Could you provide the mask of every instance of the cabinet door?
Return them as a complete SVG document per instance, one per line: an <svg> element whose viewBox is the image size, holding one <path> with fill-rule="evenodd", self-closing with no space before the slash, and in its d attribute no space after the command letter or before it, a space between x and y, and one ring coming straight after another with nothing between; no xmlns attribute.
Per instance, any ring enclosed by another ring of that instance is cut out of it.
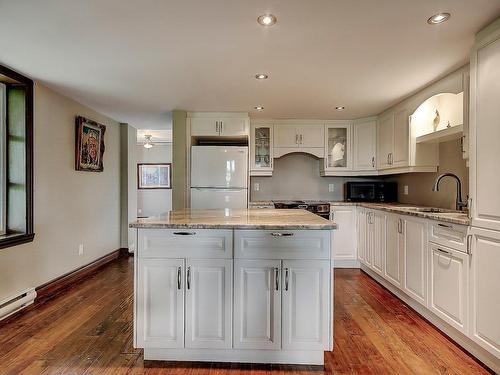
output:
<svg viewBox="0 0 500 375"><path fill-rule="evenodd" d="M409 165L409 116L408 111L405 109L399 111L394 114L394 141L393 152L391 156L391 167L404 167Z"/></svg>
<svg viewBox="0 0 500 375"><path fill-rule="evenodd" d="M467 335L468 282L469 256L465 253L430 242L429 247L429 308L437 315L451 325L463 333Z"/></svg>
<svg viewBox="0 0 500 375"><path fill-rule="evenodd" d="M249 125L248 127L249 120L246 118L220 118L218 119L220 126L220 135L225 136L248 136L249 132Z"/></svg>
<svg viewBox="0 0 500 375"><path fill-rule="evenodd" d="M386 214L386 235L385 262L384 277L397 287L402 288L404 268L403 236L401 235L402 229L402 220L399 216L391 214Z"/></svg>
<svg viewBox="0 0 500 375"><path fill-rule="evenodd" d="M373 211L371 222L371 227L373 228L372 243L372 269L382 276L384 275L385 263L386 235L386 214L381 211Z"/></svg>
<svg viewBox="0 0 500 375"><path fill-rule="evenodd" d="M190 118L191 128L191 136L219 136L218 125L218 119L214 118Z"/></svg>
<svg viewBox="0 0 500 375"><path fill-rule="evenodd" d="M185 344L187 348L199 348L214 349L231 347L232 305L232 260L197 260L189 259L186 265L186 333Z"/></svg>
<svg viewBox="0 0 500 375"><path fill-rule="evenodd" d="M335 260L357 260L356 220L356 206L331 206L332 219L338 226L336 230L332 231L332 258Z"/></svg>
<svg viewBox="0 0 500 375"><path fill-rule="evenodd" d="M325 170L332 171L352 170L352 152L351 148L352 144L351 136L352 128L351 124L339 125L329 125L331 124L325 126L324 142L325 152Z"/></svg>
<svg viewBox="0 0 500 375"><path fill-rule="evenodd" d="M273 134L274 132L274 147L283 148L299 148L299 137L295 125L279 124L281 125L274 125Z"/></svg>
<svg viewBox="0 0 500 375"><path fill-rule="evenodd" d="M372 268L373 264L373 256L375 240L375 229L373 223L374 211L369 210L366 214L366 229L365 234L366 232L365 249L365 264Z"/></svg>
<svg viewBox="0 0 500 375"><path fill-rule="evenodd" d="M403 290L418 302L426 306L427 302L427 226L427 222L424 220L406 217L403 221L404 249L404 269Z"/></svg>
<svg viewBox="0 0 500 375"><path fill-rule="evenodd" d="M250 149L251 175L272 175L273 165L273 125L256 125L252 124L251 129Z"/></svg>
<svg viewBox="0 0 500 375"><path fill-rule="evenodd" d="M354 153L353 162L354 163L353 170L376 170L376 121L370 121L368 122L358 123L353 125L353 136L354 144L353 149Z"/></svg>
<svg viewBox="0 0 500 375"><path fill-rule="evenodd" d="M478 227L500 231L500 178L500 174L495 172L499 169L500 151L498 144L500 137L500 106L498 100L500 93L500 50L500 29L497 30L473 50L471 64L470 132L471 136L470 145L470 179L472 202L472 225Z"/></svg>
<svg viewBox="0 0 500 375"><path fill-rule="evenodd" d="M320 148L324 148L324 125L304 125L297 127L297 132L299 135L299 147L304 147L311 148L309 147Z"/></svg>
<svg viewBox="0 0 500 375"><path fill-rule="evenodd" d="M394 135L394 116L391 114L386 116L379 119L377 123L377 161L379 169L386 169L391 167L390 160L391 153L393 153Z"/></svg>
<svg viewBox="0 0 500 375"><path fill-rule="evenodd" d="M498 289L500 285L500 274L499 270L500 260L500 233L492 231L472 228L471 281L471 338L480 345L498 358L500 358L500 326L499 322L500 312L500 301Z"/></svg>
<svg viewBox="0 0 500 375"><path fill-rule="evenodd" d="M282 336L283 340L282 349L287 350L327 350L329 345L330 306L329 305L330 282L329 278L330 272L330 261L304 260L283 260L282 320Z"/></svg>
<svg viewBox="0 0 500 375"><path fill-rule="evenodd" d="M357 216L357 236L358 258L362 263L367 264L367 210L360 208L358 208L356 218Z"/></svg>
<svg viewBox="0 0 500 375"><path fill-rule="evenodd" d="M234 283L234 347L240 349L270 349L277 350L281 348L281 260L235 260Z"/></svg>
<svg viewBox="0 0 500 375"><path fill-rule="evenodd" d="M136 341L138 347L147 348L183 348L184 344L184 290L183 286L184 260L180 259L138 259L138 280L136 314L137 334Z"/></svg>

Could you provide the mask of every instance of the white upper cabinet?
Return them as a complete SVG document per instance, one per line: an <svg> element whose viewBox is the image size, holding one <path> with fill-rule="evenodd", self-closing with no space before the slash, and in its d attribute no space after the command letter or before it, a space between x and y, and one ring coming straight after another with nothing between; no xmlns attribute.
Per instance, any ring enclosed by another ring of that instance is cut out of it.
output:
<svg viewBox="0 0 500 375"><path fill-rule="evenodd" d="M409 166L409 116L408 112L405 108L394 113L394 140L393 151L391 154L391 166L398 167L404 167Z"/></svg>
<svg viewBox="0 0 500 375"><path fill-rule="evenodd" d="M376 122L375 118L370 120L355 122L353 125L353 169L357 171L372 171L376 170L376 126Z"/></svg>
<svg viewBox="0 0 500 375"><path fill-rule="evenodd" d="M234 347L238 349L268 349L279 350L281 346L281 260L235 260L234 283Z"/></svg>
<svg viewBox="0 0 500 375"><path fill-rule="evenodd" d="M377 124L377 151L378 169L386 169L391 167L391 153L393 153L394 135L394 116L392 114L379 118Z"/></svg>
<svg viewBox="0 0 500 375"><path fill-rule="evenodd" d="M250 176L268 176L272 175L273 169L273 124L259 124L251 123L250 142Z"/></svg>
<svg viewBox="0 0 500 375"><path fill-rule="evenodd" d="M471 59L470 84L470 135L470 183L472 202L472 225L478 227L500 231L500 174L498 174L500 157L500 107L499 103L500 93L500 36L500 21L496 21L496 28L487 35L482 36L477 42L473 51Z"/></svg>
<svg viewBox="0 0 500 375"><path fill-rule="evenodd" d="M281 347L285 350L329 350L329 337L324 333L329 331L329 312L330 306L328 305L330 289L330 260L283 260L282 281L283 285L282 298L282 336L283 342Z"/></svg>
<svg viewBox="0 0 500 375"><path fill-rule="evenodd" d="M232 260L220 259L209 259L199 260L187 259L186 264L186 323L185 344L186 348L230 349L232 344ZM163 290L158 287L158 291Z"/></svg>
<svg viewBox="0 0 500 375"><path fill-rule="evenodd" d="M327 124L324 128L324 144L325 150L324 167L324 171L334 172L332 171L347 171L352 170L352 124L348 123L344 124Z"/></svg>
<svg viewBox="0 0 500 375"><path fill-rule="evenodd" d="M249 135L249 120L247 114L241 113L189 113L188 117L190 122L191 130L191 135L197 137L223 136L232 137L244 137Z"/></svg>
<svg viewBox="0 0 500 375"><path fill-rule="evenodd" d="M324 133L324 126L316 124L301 124L293 122L294 123L279 123L274 125L274 157L280 157L292 152L303 152L312 154L319 158L324 156Z"/></svg>

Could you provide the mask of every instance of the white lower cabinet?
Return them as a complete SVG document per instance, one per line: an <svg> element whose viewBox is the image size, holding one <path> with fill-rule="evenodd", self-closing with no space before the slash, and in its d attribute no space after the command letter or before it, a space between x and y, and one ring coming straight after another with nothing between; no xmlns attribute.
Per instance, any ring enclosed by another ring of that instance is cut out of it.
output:
<svg viewBox="0 0 500 375"><path fill-rule="evenodd" d="M399 215L390 214L386 214L386 238L385 261L384 277L398 288L402 288L404 269L404 239L402 233L402 220Z"/></svg>
<svg viewBox="0 0 500 375"><path fill-rule="evenodd" d="M204 259L187 259L186 264L186 331L185 344L186 348L203 348L218 349L231 347L232 307L232 260L222 259L218 260Z"/></svg>
<svg viewBox="0 0 500 375"><path fill-rule="evenodd" d="M136 339L138 347L161 348L182 348L184 344L184 291L183 287L184 259L138 259L138 288L142 288L137 294L137 332Z"/></svg>
<svg viewBox="0 0 500 375"><path fill-rule="evenodd" d="M272 349L279 350L281 346L281 260L235 260L234 265L234 347L240 349Z"/></svg>
<svg viewBox="0 0 500 375"><path fill-rule="evenodd" d="M283 260L282 284L282 346L284 350L329 350L329 338L325 333L329 331L329 323L330 267L330 262L326 260Z"/></svg>
<svg viewBox="0 0 500 375"><path fill-rule="evenodd" d="M405 216L403 220L403 225L402 230L404 238L404 267L403 290L414 299L425 306L427 305L427 222L426 220Z"/></svg>
<svg viewBox="0 0 500 375"><path fill-rule="evenodd" d="M371 241L370 248L372 269L379 274L383 276L385 268L385 258L386 236L386 214L381 211L373 211L370 220L370 230L372 233L370 237Z"/></svg>
<svg viewBox="0 0 500 375"><path fill-rule="evenodd" d="M470 331L471 337L475 342L500 359L500 300L499 296L500 278L499 265L500 267L500 232L472 227L471 232L472 237L471 248L471 282L470 280L471 301L470 305L471 323Z"/></svg>
<svg viewBox="0 0 500 375"><path fill-rule="evenodd" d="M357 261L357 255L356 224L356 206L331 206L331 220L337 224L337 229L332 232L332 244L331 248L332 252L332 257L335 262L334 266L342 265L342 261L352 267L352 264L346 263L348 262Z"/></svg>
<svg viewBox="0 0 500 375"><path fill-rule="evenodd" d="M360 262L368 266L369 266L369 257L367 244L368 240L367 241L368 232L367 228L368 222L368 215L367 210L362 208L358 208L356 218L357 235L358 253L358 258Z"/></svg>
<svg viewBox="0 0 500 375"><path fill-rule="evenodd" d="M440 245L433 243L429 243L429 309L442 319L464 334L468 333L467 319L468 315L467 309L468 303L468 284L469 266L468 262L469 258L468 254Z"/></svg>

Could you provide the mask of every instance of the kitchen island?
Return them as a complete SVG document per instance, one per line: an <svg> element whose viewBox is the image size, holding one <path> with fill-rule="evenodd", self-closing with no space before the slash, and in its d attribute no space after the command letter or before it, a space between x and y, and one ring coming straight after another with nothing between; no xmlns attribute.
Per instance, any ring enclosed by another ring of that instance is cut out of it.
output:
<svg viewBox="0 0 500 375"><path fill-rule="evenodd" d="M182 210L170 212L162 216L138 220L129 226L137 229L137 252L135 259L134 341L136 347L144 348L144 359L151 360L237 362L323 365L325 351L333 348L333 275L331 263L331 235L336 224L304 210Z"/></svg>

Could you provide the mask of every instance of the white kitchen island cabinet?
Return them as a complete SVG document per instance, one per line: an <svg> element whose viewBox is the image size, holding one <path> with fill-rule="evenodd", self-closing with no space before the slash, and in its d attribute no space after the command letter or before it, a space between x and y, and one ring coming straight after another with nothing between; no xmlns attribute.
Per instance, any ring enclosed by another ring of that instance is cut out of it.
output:
<svg viewBox="0 0 500 375"><path fill-rule="evenodd" d="M330 251L331 231L337 226L332 222L303 210L184 210L170 212L167 216L140 220L130 225L138 230L138 247L135 259L134 341L136 347L144 348L144 358L150 360L197 361L296 364L323 365L325 351L333 348L332 294L333 276Z"/></svg>

